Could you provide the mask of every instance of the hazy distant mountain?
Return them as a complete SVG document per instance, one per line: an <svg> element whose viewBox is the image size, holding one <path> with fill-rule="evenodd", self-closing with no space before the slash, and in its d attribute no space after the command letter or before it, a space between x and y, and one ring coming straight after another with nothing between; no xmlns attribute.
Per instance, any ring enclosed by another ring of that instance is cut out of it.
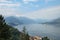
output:
<svg viewBox="0 0 60 40"><path fill-rule="evenodd" d="M23 24L31 24L36 22L32 19L31 19L24 17L17 17L11 16L6 18L5 17L6 22L10 25L14 25L12 26Z"/></svg>
<svg viewBox="0 0 60 40"><path fill-rule="evenodd" d="M52 22L56 23L60 23L60 18L56 19Z"/></svg>
<svg viewBox="0 0 60 40"><path fill-rule="evenodd" d="M20 21L17 17L10 16L10 17L5 18L6 22L10 25L16 26L14 25L24 24L21 22Z"/></svg>
<svg viewBox="0 0 60 40"><path fill-rule="evenodd" d="M58 19L54 19L54 20L50 22L46 22L46 24L60 24L60 18L56 18Z"/></svg>
<svg viewBox="0 0 60 40"><path fill-rule="evenodd" d="M25 24L29 24L36 23L34 20L26 17L20 17L19 20Z"/></svg>
<svg viewBox="0 0 60 40"><path fill-rule="evenodd" d="M49 21L45 19L35 19L36 23L44 23Z"/></svg>
<svg viewBox="0 0 60 40"><path fill-rule="evenodd" d="M60 24L60 18L58 18L54 20L50 23L53 24Z"/></svg>
<svg viewBox="0 0 60 40"><path fill-rule="evenodd" d="M10 16L5 18L6 22L10 25L17 26L15 25L27 24L34 24L39 23L43 23L47 22L47 20L41 19L32 19L25 17L20 17Z"/></svg>

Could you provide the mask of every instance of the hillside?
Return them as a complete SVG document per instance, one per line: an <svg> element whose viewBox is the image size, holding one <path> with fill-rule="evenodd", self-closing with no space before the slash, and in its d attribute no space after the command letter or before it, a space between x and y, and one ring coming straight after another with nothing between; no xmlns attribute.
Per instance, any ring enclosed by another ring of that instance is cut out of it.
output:
<svg viewBox="0 0 60 40"><path fill-rule="evenodd" d="M55 19L49 22L45 22L44 24L56 24L60 25L60 18L56 18L58 19Z"/></svg>

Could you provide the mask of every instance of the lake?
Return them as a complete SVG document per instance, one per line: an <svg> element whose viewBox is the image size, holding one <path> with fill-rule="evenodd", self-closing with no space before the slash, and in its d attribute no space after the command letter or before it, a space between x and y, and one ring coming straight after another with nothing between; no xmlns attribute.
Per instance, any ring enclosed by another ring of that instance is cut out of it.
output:
<svg viewBox="0 0 60 40"><path fill-rule="evenodd" d="M50 40L60 40L60 26L54 25L42 24L27 24L29 25L23 24L25 25L19 25L14 28L17 28L20 32L22 30L24 26L25 26L29 34L33 36L39 36L43 37L46 36L50 38Z"/></svg>

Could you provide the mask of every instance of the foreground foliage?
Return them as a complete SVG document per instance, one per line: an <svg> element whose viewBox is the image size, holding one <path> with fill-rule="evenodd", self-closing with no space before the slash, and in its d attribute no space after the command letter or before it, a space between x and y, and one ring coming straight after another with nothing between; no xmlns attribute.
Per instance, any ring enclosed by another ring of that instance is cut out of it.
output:
<svg viewBox="0 0 60 40"><path fill-rule="evenodd" d="M29 40L29 36L27 32L27 35L24 31L24 33L20 32L15 28L14 28L6 23L3 16L1 14L0 16L0 40ZM23 30L25 30L24 28Z"/></svg>

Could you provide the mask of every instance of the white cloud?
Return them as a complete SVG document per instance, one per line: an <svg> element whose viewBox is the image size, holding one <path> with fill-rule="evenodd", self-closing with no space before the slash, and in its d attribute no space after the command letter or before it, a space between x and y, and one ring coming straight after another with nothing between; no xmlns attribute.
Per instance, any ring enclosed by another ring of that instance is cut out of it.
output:
<svg viewBox="0 0 60 40"><path fill-rule="evenodd" d="M3 14L5 16L15 16L20 17L18 16L23 16L31 18L35 18L48 19L53 19L59 17L60 17L60 6L58 6L47 8L38 10L33 12L22 14L21 15L21 10L20 9L16 10L16 8L2 8L6 6L7 7L13 7L18 6L18 7L22 5L19 3L0 3L0 14ZM24 0L24 2L28 2L32 1L33 2L37 2L39 0ZM1 0L0 2L8 2L5 0ZM34 7L39 7L39 5L37 5ZM47 0L44 1L48 2L48 0ZM33 6L32 3L31 5ZM52 0L49 0L50 1ZM19 10L19 11L18 12L18 10Z"/></svg>
<svg viewBox="0 0 60 40"><path fill-rule="evenodd" d="M12 3L12 1L4 0L0 0L0 3Z"/></svg>
<svg viewBox="0 0 60 40"><path fill-rule="evenodd" d="M9 7L18 6L22 5L19 3L15 3L13 4L9 3L11 4L6 3L4 4L5 3L0 3L0 6L5 6Z"/></svg>
<svg viewBox="0 0 60 40"><path fill-rule="evenodd" d="M17 7L21 6L21 3L15 2L14 4L13 0L0 0L0 8L2 6L6 7L4 6L8 7L19 6Z"/></svg>
<svg viewBox="0 0 60 40"><path fill-rule="evenodd" d="M57 0L23 0L24 3L27 4L30 2L36 2L41 1L41 2L45 1L46 4L48 4L48 2L56 1Z"/></svg>
<svg viewBox="0 0 60 40"><path fill-rule="evenodd" d="M16 10L16 8L0 8L0 14L4 15L5 16L17 16L18 17L23 16L34 19L38 18L45 19L50 19L48 20L54 19L60 17L60 6L54 6L56 7L51 7L43 9L38 10L33 12L22 14L21 11Z"/></svg>
<svg viewBox="0 0 60 40"><path fill-rule="evenodd" d="M39 5L35 5L35 7L41 7Z"/></svg>
<svg viewBox="0 0 60 40"><path fill-rule="evenodd" d="M57 1L55 0L45 0L45 3L48 4L48 2Z"/></svg>
<svg viewBox="0 0 60 40"><path fill-rule="evenodd" d="M18 9L21 6L21 3L18 2L16 2L15 3L14 2L12 3L12 0L0 0L0 14L4 15L4 16L14 16L17 15L17 12L19 14L20 12L18 12L19 9ZM17 9L18 9L18 10Z"/></svg>
<svg viewBox="0 0 60 40"><path fill-rule="evenodd" d="M5 2L7 0L0 0L0 2Z"/></svg>
<svg viewBox="0 0 60 40"><path fill-rule="evenodd" d="M5 17L12 16L17 16L18 17L23 15L19 13L21 13L22 12L17 12L19 11L15 8L0 8L0 14L4 15Z"/></svg>
<svg viewBox="0 0 60 40"><path fill-rule="evenodd" d="M36 2L40 0L24 0L22 1L26 4L30 2Z"/></svg>
<svg viewBox="0 0 60 40"><path fill-rule="evenodd" d="M25 14L26 17L32 18L36 18L47 19L54 19L60 17L60 6L55 6L57 7L52 7L44 9L43 9L36 11L29 13Z"/></svg>
<svg viewBox="0 0 60 40"><path fill-rule="evenodd" d="M37 0L22 0L26 2L32 1L33 2L39 1Z"/></svg>

